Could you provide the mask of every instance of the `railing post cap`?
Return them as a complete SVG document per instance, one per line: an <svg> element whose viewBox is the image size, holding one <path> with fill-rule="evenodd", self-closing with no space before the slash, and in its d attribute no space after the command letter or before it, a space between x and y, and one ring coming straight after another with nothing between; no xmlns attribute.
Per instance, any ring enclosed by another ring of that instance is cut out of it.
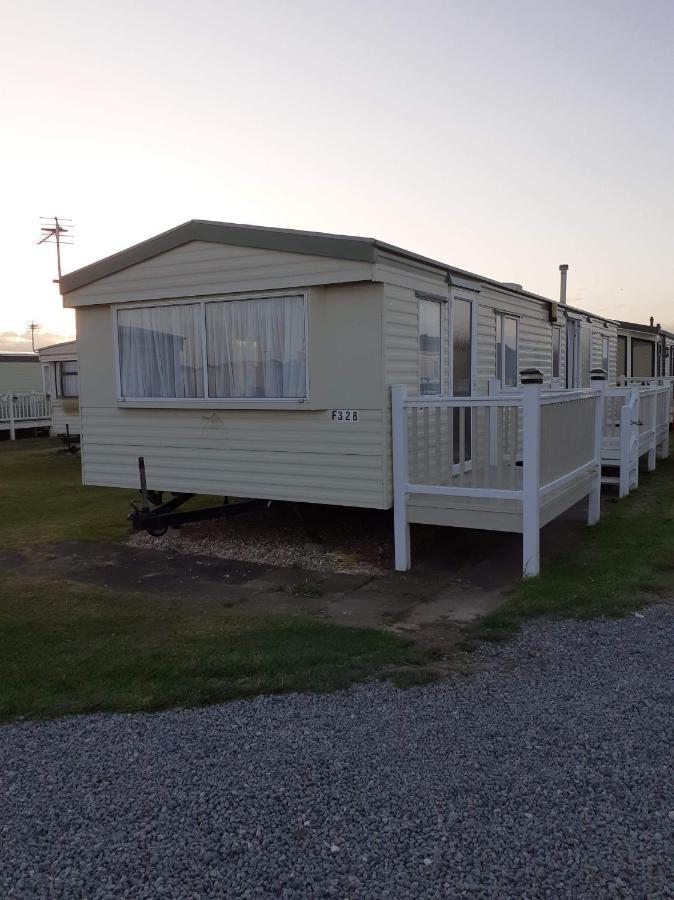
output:
<svg viewBox="0 0 674 900"><path fill-rule="evenodd" d="M522 385L531 384L542 384L544 379L543 372L539 369L534 367L522 369L520 372L520 377Z"/></svg>
<svg viewBox="0 0 674 900"><path fill-rule="evenodd" d="M606 380L607 376L606 370L600 367L591 369L590 376L591 380Z"/></svg>

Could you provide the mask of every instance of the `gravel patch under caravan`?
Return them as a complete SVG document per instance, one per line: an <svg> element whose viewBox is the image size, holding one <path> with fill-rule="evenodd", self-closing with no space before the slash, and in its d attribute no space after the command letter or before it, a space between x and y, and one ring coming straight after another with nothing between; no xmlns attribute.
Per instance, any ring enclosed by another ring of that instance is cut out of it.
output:
<svg viewBox="0 0 674 900"><path fill-rule="evenodd" d="M144 715L100 715L4 726L0 731L2 802L0 806L0 894L4 897L164 897L355 898L674 897L674 799L671 781L674 694L671 663L674 617L672 606L661 606L624 619L530 625L508 645L482 646L474 655L477 674L407 691L372 683L339 694L266 697L203 709Z"/></svg>

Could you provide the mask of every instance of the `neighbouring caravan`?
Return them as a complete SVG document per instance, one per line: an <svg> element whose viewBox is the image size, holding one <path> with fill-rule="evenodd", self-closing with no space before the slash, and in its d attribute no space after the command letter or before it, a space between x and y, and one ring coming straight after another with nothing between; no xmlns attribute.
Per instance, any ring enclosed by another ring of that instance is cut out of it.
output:
<svg viewBox="0 0 674 900"><path fill-rule="evenodd" d="M38 355L37 353L28 352L0 351L0 395L15 394L25 394L42 391L42 378Z"/></svg>
<svg viewBox="0 0 674 900"><path fill-rule="evenodd" d="M50 432L53 437L68 434L77 437L80 433L79 397L79 384L77 342L73 340L40 348L38 352L41 365L44 390L50 394L52 418Z"/></svg>
<svg viewBox="0 0 674 900"><path fill-rule="evenodd" d="M38 354L30 352L0 352L0 437L15 440L18 432L32 431L36 435L50 424L50 409L49 398L43 390L42 376Z"/></svg>
<svg viewBox="0 0 674 900"><path fill-rule="evenodd" d="M618 347L617 354L618 376L630 379L669 376L674 376L674 335L664 329L651 318L650 325L622 321L618 322Z"/></svg>
<svg viewBox="0 0 674 900"><path fill-rule="evenodd" d="M522 369L537 369L547 390L564 392L578 399L586 427L590 408L580 402L591 389L591 369L605 369L616 379L616 323L527 292L519 285L495 281L372 239L201 221L193 221L61 278L64 306L77 309L83 480L86 484L139 487L138 457L143 457L149 491L206 494L389 509L393 502L391 386L401 386L408 396L433 403L435 398L461 398L467 410L474 397L503 396L519 404ZM409 521L522 531L523 509L505 508L517 492L514 488L493 500L480 494L458 503L411 496ZM435 457L438 464L448 442L459 455L460 474L476 478L481 440L477 419L450 413ZM597 485L596 467L586 460L575 471L574 503ZM514 483L522 474L517 448L508 457ZM554 517L566 507L553 491L546 515Z"/></svg>

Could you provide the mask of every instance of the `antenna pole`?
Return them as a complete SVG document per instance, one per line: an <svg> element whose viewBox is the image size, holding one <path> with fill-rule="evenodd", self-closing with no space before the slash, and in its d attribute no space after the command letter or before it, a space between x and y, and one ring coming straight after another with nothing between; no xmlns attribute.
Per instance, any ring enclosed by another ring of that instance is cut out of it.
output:
<svg viewBox="0 0 674 900"><path fill-rule="evenodd" d="M37 243L54 242L56 245L57 267L58 278L53 281L58 284L62 276L61 253L61 246L67 244L73 244L73 227L72 223L69 219L65 219L54 216L53 219L42 219L46 224L41 226L42 235L40 239Z"/></svg>
<svg viewBox="0 0 674 900"><path fill-rule="evenodd" d="M61 229L57 215L54 217L55 225L55 234L57 257L57 267L58 279L60 283L62 271L61 270L60 236Z"/></svg>

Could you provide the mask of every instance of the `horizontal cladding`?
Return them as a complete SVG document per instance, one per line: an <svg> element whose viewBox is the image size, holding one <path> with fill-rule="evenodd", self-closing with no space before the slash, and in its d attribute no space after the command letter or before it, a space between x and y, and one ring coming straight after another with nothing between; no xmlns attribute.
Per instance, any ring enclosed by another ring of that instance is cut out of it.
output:
<svg viewBox="0 0 674 900"><path fill-rule="evenodd" d="M478 315L477 377L479 394L486 393L489 380L496 376L496 314L514 315L519 321L518 347L519 351L518 368L536 367L542 371L546 380L550 379L552 374L552 330L549 318L549 309L546 304L525 298L503 294L493 291L486 291L479 296Z"/></svg>
<svg viewBox="0 0 674 900"><path fill-rule="evenodd" d="M166 297L192 296L249 290L282 289L291 284L298 288L305 285L371 278L372 268L370 264L275 251L267 251L201 242L192 242L119 272L72 292L65 297L65 304L71 306L93 303L110 303Z"/></svg>
<svg viewBox="0 0 674 900"><path fill-rule="evenodd" d="M138 487L138 456L144 456L150 489L370 507L383 506L381 443L382 411L362 411L358 424L333 423L329 412L225 411L217 423L205 422L199 411L179 410L121 410L114 408L84 408L83 476L86 484Z"/></svg>
<svg viewBox="0 0 674 900"><path fill-rule="evenodd" d="M28 363L24 362L6 361L0 360L0 394L12 392L16 393L42 391L42 371L39 362L31 359Z"/></svg>
<svg viewBox="0 0 674 900"><path fill-rule="evenodd" d="M411 391L418 388L418 307L413 290L388 283L385 287L384 347L385 383L389 385L396 384L406 384Z"/></svg>
<svg viewBox="0 0 674 900"><path fill-rule="evenodd" d="M75 434L79 433L80 425L80 416L69 414L64 411L62 407L55 402L52 407L52 429L54 433L61 434L66 432L66 424L71 433Z"/></svg>

